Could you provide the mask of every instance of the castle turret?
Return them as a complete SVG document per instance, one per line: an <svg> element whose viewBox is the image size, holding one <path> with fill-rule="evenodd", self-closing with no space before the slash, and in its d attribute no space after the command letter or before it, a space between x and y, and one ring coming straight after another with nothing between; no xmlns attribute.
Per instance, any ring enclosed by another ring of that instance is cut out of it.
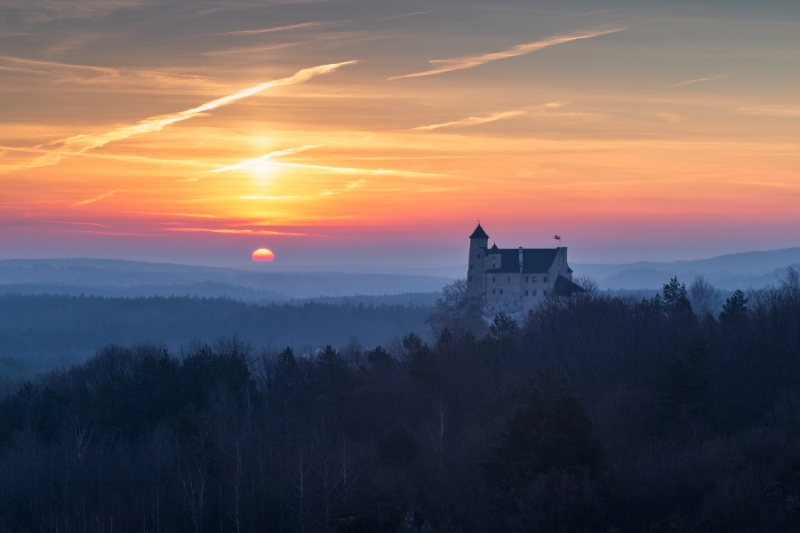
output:
<svg viewBox="0 0 800 533"><path fill-rule="evenodd" d="M476 229L470 236L470 242L467 277L467 296L481 298L485 295L486 283L486 254L489 237L479 223Z"/></svg>

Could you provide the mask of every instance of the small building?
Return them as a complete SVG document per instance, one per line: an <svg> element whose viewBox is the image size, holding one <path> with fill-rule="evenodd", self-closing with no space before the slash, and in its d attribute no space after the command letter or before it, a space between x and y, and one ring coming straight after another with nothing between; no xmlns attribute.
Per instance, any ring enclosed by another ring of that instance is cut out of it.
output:
<svg viewBox="0 0 800 533"><path fill-rule="evenodd" d="M481 307L490 313L502 311L513 314L531 315L536 307L547 297L552 294L564 294L582 289L572 282L572 272L567 262L567 247L548 249L522 247L509 249L500 249L495 243L490 249L488 245L489 237L480 224L470 236L469 256L467 278L467 297L480 299Z"/></svg>

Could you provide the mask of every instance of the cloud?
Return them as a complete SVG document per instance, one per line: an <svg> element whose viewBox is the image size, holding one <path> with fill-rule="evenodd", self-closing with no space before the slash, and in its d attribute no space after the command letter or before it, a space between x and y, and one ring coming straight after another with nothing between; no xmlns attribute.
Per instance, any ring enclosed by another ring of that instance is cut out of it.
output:
<svg viewBox="0 0 800 533"><path fill-rule="evenodd" d="M215 34L216 35L225 35L244 36L261 34L293 30L298 29L326 27L343 24L349 21L316 21L283 26L253 30L246 30L226 32Z"/></svg>
<svg viewBox="0 0 800 533"><path fill-rule="evenodd" d="M52 142L43 146L57 146L52 152L36 159L27 168L46 166L57 164L65 156L81 154L87 151L101 147L111 142L122 140L138 134L157 132L168 126L200 115L220 107L226 106L264 91L270 88L301 83L309 80L317 76L332 72L343 66L356 63L356 61L349 61L340 63L317 66L301 70L288 77L263 83L184 111L170 114L151 117L129 126L124 126L106 133L98 134L79 135Z"/></svg>
<svg viewBox="0 0 800 533"><path fill-rule="evenodd" d="M497 121L516 116L524 115L527 111L523 110L517 110L515 111L499 112L483 117L469 117L464 119L438 124L417 127L412 129L422 131L428 131L441 128L450 127L456 127L474 125Z"/></svg>
<svg viewBox="0 0 800 533"><path fill-rule="evenodd" d="M395 15L384 17L378 20L383 20L383 21L414 16L417 16L430 13L433 11L429 10L427 11L420 11L414 12Z"/></svg>
<svg viewBox="0 0 800 533"><path fill-rule="evenodd" d="M430 60L430 63L443 65L441 67L421 72L391 77L387 80L419 77L433 75L480 66L489 62L528 54L552 46L577 40L593 38L599 36L623 31L629 28L615 28L617 29L589 32L575 33L558 36L535 42L515 46L505 51L474 55L457 58Z"/></svg>
<svg viewBox="0 0 800 533"><path fill-rule="evenodd" d="M306 145L300 147L287 149L276 151L232 165L212 170L208 172L215 173L219 173L246 168L250 166L273 158L303 152L321 145Z"/></svg>
<svg viewBox="0 0 800 533"><path fill-rule="evenodd" d="M48 223L68 225L82 225L98 227L110 227L105 224L86 222L66 221L42 221Z"/></svg>
<svg viewBox="0 0 800 533"><path fill-rule="evenodd" d="M124 191L120 190L113 190L95 197L80 201L73 204L73 207L76 207L93 203L104 199L114 195L115 194Z"/></svg>
<svg viewBox="0 0 800 533"><path fill-rule="evenodd" d="M183 217L198 218L209 218L214 219L218 218L217 216L208 214L177 213L171 212L140 212L136 214L167 216Z"/></svg>
<svg viewBox="0 0 800 533"><path fill-rule="evenodd" d="M795 118L800 118L800 106L751 106L753 107L740 108L739 112L747 114L784 117Z"/></svg>
<svg viewBox="0 0 800 533"><path fill-rule="evenodd" d="M363 186L367 183L364 179L349 183L343 187L336 189L320 192L315 196L321 196L325 197L330 196L344 194L353 190Z"/></svg>
<svg viewBox="0 0 800 533"><path fill-rule="evenodd" d="M65 70L70 70L91 73L96 76L105 77L117 77L119 73L118 69L90 66L67 63L47 61L29 59L11 56L0 56L0 61L23 65L30 67L40 67L26 69L27 71L41 73L52 73L54 68ZM13 70L7 66L6 69Z"/></svg>
<svg viewBox="0 0 800 533"><path fill-rule="evenodd" d="M388 174L400 177L417 178L424 178L443 177L443 174L389 169L368 169L349 167L337 167L302 163L282 162L273 162L275 166L294 168L298 168L335 173L354 174L359 174L377 176Z"/></svg>
<svg viewBox="0 0 800 533"><path fill-rule="evenodd" d="M731 74L724 74L718 75L713 76L694 79L689 80L674 84L661 87L664 88L672 88L701 82L717 80L723 78L727 77Z"/></svg>
<svg viewBox="0 0 800 533"><path fill-rule="evenodd" d="M224 228L220 229L191 227L181 227L179 228L159 228L163 231L197 233L213 233L228 234L251 235L295 236L310 236L321 237L325 235L303 233L286 232L266 230L236 229L230 229Z"/></svg>
<svg viewBox="0 0 800 533"><path fill-rule="evenodd" d="M0 56L0 69L7 71L39 75L55 76L58 83L94 84L101 83L114 83L137 84L151 90L161 88L178 87L201 87L218 89L224 86L214 82L207 77L194 75L187 75L158 71L136 70L122 70L111 68L50 61L35 60L11 56ZM1 64L2 62L9 63L14 66Z"/></svg>
<svg viewBox="0 0 800 533"><path fill-rule="evenodd" d="M562 112L557 110L565 105L559 102L552 102L539 106L532 106L516 110L494 113L487 116L479 117L474 116L459 120L417 127L412 129L418 131L429 131L442 128L453 127L462 127L487 123L501 120L518 116L534 116L545 119L549 118L553 118L562 120L567 119L576 119L583 120L600 118L603 116L596 113L578 112Z"/></svg>

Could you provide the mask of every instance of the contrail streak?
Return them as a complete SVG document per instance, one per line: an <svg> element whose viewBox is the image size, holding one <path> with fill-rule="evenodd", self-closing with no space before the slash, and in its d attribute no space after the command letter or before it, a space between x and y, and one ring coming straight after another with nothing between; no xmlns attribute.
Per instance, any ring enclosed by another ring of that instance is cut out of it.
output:
<svg viewBox="0 0 800 533"><path fill-rule="evenodd" d="M191 109L175 113L147 118L134 125L121 127L106 133L98 134L80 135L49 143L48 146L58 145L57 149L50 153L34 160L27 168L38 167L57 164L64 156L75 155L103 146L111 142L125 139L134 135L159 131L168 126L194 117L217 108L231 104L259 93L269 88L297 84L307 81L319 75L330 73L343 66L353 64L358 61L348 61L342 63L323 65L301 70L288 77L263 83L240 91L231 95L216 99Z"/></svg>
<svg viewBox="0 0 800 533"><path fill-rule="evenodd" d="M320 145L304 145L304 146L276 151L232 165L212 170L208 172L215 173L219 173L246 168L254 164L268 160L277 157L299 153L318 147Z"/></svg>
<svg viewBox="0 0 800 533"><path fill-rule="evenodd" d="M242 36L253 35L276 32L315 27L323 27L342 24L348 21L315 21L284 26L269 28L254 30L245 30L220 33L216 35L235 35Z"/></svg>
<svg viewBox="0 0 800 533"><path fill-rule="evenodd" d="M495 113L485 117L470 117L461 120L438 124L417 127L412 129L419 131L428 131L448 127L453 127L474 125L497 121L525 114L526 110L517 110L515 111L501 112Z"/></svg>
<svg viewBox="0 0 800 533"><path fill-rule="evenodd" d="M28 59L10 56L0 56L0 60L19 64L46 67L69 68L67 69L85 70L108 75L119 75L118 69L91 66L57 62Z"/></svg>
<svg viewBox="0 0 800 533"><path fill-rule="evenodd" d="M443 65L441 67L421 72L391 77L388 80L428 76L479 66L492 61L524 55L552 46L577 40L593 38L599 36L623 31L629 28L617 28L609 30L568 34L549 38L544 40L515 46L505 51L469 56L458 58L430 60L430 63Z"/></svg>
<svg viewBox="0 0 800 533"><path fill-rule="evenodd" d="M109 197L119 192L124 192L121 190L113 190L98 196L74 203L73 206L74 207L85 205L99 201Z"/></svg>
<svg viewBox="0 0 800 533"><path fill-rule="evenodd" d="M722 75L717 75L713 76L694 79L662 87L663 88L672 88L701 82L717 80L726 77L730 74L724 74Z"/></svg>

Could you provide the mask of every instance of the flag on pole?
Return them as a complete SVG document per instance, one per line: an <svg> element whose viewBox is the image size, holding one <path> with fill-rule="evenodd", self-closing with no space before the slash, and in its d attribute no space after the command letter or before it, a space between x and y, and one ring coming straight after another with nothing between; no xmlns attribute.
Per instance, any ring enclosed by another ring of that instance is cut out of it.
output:
<svg viewBox="0 0 800 533"><path fill-rule="evenodd" d="M561 236L557 235L555 235L554 239L555 237L555 239L560 241L561 240Z"/></svg>

